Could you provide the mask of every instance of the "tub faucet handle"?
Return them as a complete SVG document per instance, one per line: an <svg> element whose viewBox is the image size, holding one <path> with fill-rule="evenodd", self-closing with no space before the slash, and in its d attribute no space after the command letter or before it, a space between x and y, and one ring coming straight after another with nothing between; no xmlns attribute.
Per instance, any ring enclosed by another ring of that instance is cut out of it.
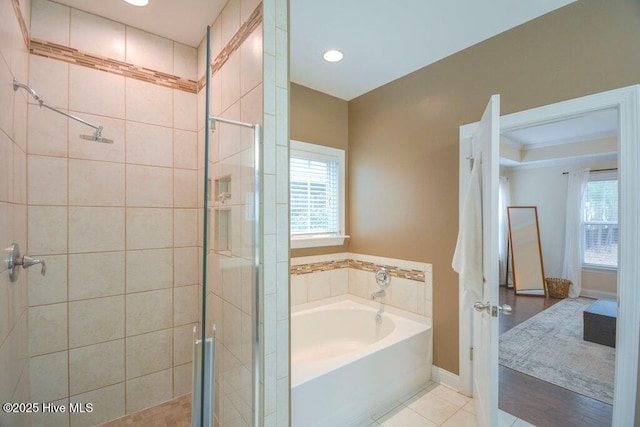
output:
<svg viewBox="0 0 640 427"><path fill-rule="evenodd" d="M387 294L383 288L382 290L380 290L371 294L371 299L374 300L379 297L383 297Z"/></svg>

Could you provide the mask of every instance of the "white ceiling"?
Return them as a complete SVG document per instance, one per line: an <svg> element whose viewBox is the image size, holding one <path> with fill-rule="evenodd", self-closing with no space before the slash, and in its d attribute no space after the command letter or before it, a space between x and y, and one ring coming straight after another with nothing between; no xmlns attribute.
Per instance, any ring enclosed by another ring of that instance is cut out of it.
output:
<svg viewBox="0 0 640 427"><path fill-rule="evenodd" d="M570 3L576 0L403 0L290 0L290 50L291 81L343 99L349 100L488 38ZM118 0L53 0L81 10L98 15L195 47L200 43L209 25L225 4L226 0L151 0L147 7L135 7ZM331 48L343 50L344 60L332 65L321 59L324 51Z"/></svg>

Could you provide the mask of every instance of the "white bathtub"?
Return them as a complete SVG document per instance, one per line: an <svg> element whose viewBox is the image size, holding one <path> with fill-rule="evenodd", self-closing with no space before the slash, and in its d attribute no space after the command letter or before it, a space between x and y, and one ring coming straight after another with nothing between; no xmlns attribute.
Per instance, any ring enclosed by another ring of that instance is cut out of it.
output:
<svg viewBox="0 0 640 427"><path fill-rule="evenodd" d="M432 335L430 319L385 306L381 324L375 318L379 304L351 296L344 296L294 307L291 319L291 345L292 423L293 427L322 426L347 426L375 413L406 394L417 390L430 379L432 359Z"/></svg>

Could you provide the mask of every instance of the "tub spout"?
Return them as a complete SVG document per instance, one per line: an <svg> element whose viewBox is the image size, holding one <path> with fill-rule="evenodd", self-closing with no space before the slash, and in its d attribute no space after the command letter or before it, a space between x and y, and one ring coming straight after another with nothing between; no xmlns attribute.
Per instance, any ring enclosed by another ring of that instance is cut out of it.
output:
<svg viewBox="0 0 640 427"><path fill-rule="evenodd" d="M384 297L386 294L385 290L383 289L384 290L380 290L371 294L371 299L374 300L379 297Z"/></svg>

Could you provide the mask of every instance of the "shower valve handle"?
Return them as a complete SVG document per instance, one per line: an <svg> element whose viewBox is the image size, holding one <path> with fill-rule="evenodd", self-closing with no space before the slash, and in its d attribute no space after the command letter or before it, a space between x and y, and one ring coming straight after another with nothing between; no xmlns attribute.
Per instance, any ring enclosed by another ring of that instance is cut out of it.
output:
<svg viewBox="0 0 640 427"><path fill-rule="evenodd" d="M18 259L16 262L17 265L22 265L25 269L37 264L41 264L41 272L42 276L45 276L46 272L46 264L44 260L40 259L36 259L28 256L25 256L21 258L23 259Z"/></svg>

